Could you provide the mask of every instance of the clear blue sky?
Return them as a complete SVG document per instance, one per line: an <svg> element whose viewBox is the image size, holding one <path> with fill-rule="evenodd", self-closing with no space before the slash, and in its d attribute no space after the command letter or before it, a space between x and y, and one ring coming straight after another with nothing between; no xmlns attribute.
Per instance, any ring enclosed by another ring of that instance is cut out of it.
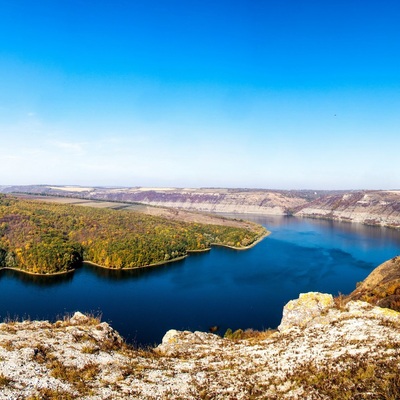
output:
<svg viewBox="0 0 400 400"><path fill-rule="evenodd" d="M0 0L0 184L55 184L198 187L205 186L232 187L342 189L379 189L400 188L400 3L396 0L241 0L114 0L110 1L68 0Z"/></svg>

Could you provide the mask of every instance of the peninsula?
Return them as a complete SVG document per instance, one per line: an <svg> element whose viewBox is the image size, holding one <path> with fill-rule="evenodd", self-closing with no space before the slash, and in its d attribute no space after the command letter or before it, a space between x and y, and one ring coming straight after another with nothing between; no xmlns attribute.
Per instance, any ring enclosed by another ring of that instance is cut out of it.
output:
<svg viewBox="0 0 400 400"><path fill-rule="evenodd" d="M135 268L163 264L185 257L191 251L206 251L214 244L246 249L268 233L262 226L248 222L218 217L183 214L182 216L164 210L164 215L156 215L129 209L113 209L89 206L84 207L56 202L47 202L2 195L0 199L0 268L18 269L23 272L38 274L50 274L68 272L81 265L84 260L108 268L122 269Z"/></svg>

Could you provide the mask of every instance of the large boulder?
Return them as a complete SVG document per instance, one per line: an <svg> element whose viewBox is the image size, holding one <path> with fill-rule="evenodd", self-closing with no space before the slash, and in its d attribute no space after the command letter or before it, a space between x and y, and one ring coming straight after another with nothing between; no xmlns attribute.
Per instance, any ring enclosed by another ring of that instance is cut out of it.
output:
<svg viewBox="0 0 400 400"><path fill-rule="evenodd" d="M334 306L334 301L332 295L315 292L301 293L298 299L289 301L285 306L283 310L283 316L280 324L277 329L281 332L286 331L294 327L306 327L311 322L315 322L322 314L326 314L328 310Z"/></svg>

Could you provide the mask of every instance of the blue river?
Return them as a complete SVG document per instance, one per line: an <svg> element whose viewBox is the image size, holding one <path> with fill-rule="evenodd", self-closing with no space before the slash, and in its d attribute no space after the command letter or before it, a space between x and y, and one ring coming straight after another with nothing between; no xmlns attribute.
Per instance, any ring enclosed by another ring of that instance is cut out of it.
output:
<svg viewBox="0 0 400 400"><path fill-rule="evenodd" d="M289 217L246 216L241 217L263 224L272 233L256 246L246 251L239 251L216 246L209 252L192 254L184 260L158 267L127 271L113 271L86 265L69 275L53 277L36 277L13 271L0 271L0 319L46 319L54 321L77 310L102 315L102 320L110 323L128 342L142 346L158 344L168 329L208 331L210 327L219 326L218 334L223 334L227 329L250 328L257 329L276 328L280 322L283 306L301 293L315 291L330 293L334 295L350 293L376 266L400 253L400 231L354 224Z"/></svg>

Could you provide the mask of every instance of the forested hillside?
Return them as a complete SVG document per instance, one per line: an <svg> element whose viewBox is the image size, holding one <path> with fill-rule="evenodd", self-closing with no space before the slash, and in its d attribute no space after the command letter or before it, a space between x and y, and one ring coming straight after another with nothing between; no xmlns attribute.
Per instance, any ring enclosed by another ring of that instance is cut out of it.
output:
<svg viewBox="0 0 400 400"><path fill-rule="evenodd" d="M212 243L237 247L246 247L265 234L265 229L255 224L252 230L219 225L206 225L177 221L141 214L134 211L102 209L24 200L2 195L0 199L0 268L17 268L28 272L45 274L69 271L80 265L83 260L93 262L109 268L134 268L169 261L186 255L188 251L208 249Z"/></svg>

